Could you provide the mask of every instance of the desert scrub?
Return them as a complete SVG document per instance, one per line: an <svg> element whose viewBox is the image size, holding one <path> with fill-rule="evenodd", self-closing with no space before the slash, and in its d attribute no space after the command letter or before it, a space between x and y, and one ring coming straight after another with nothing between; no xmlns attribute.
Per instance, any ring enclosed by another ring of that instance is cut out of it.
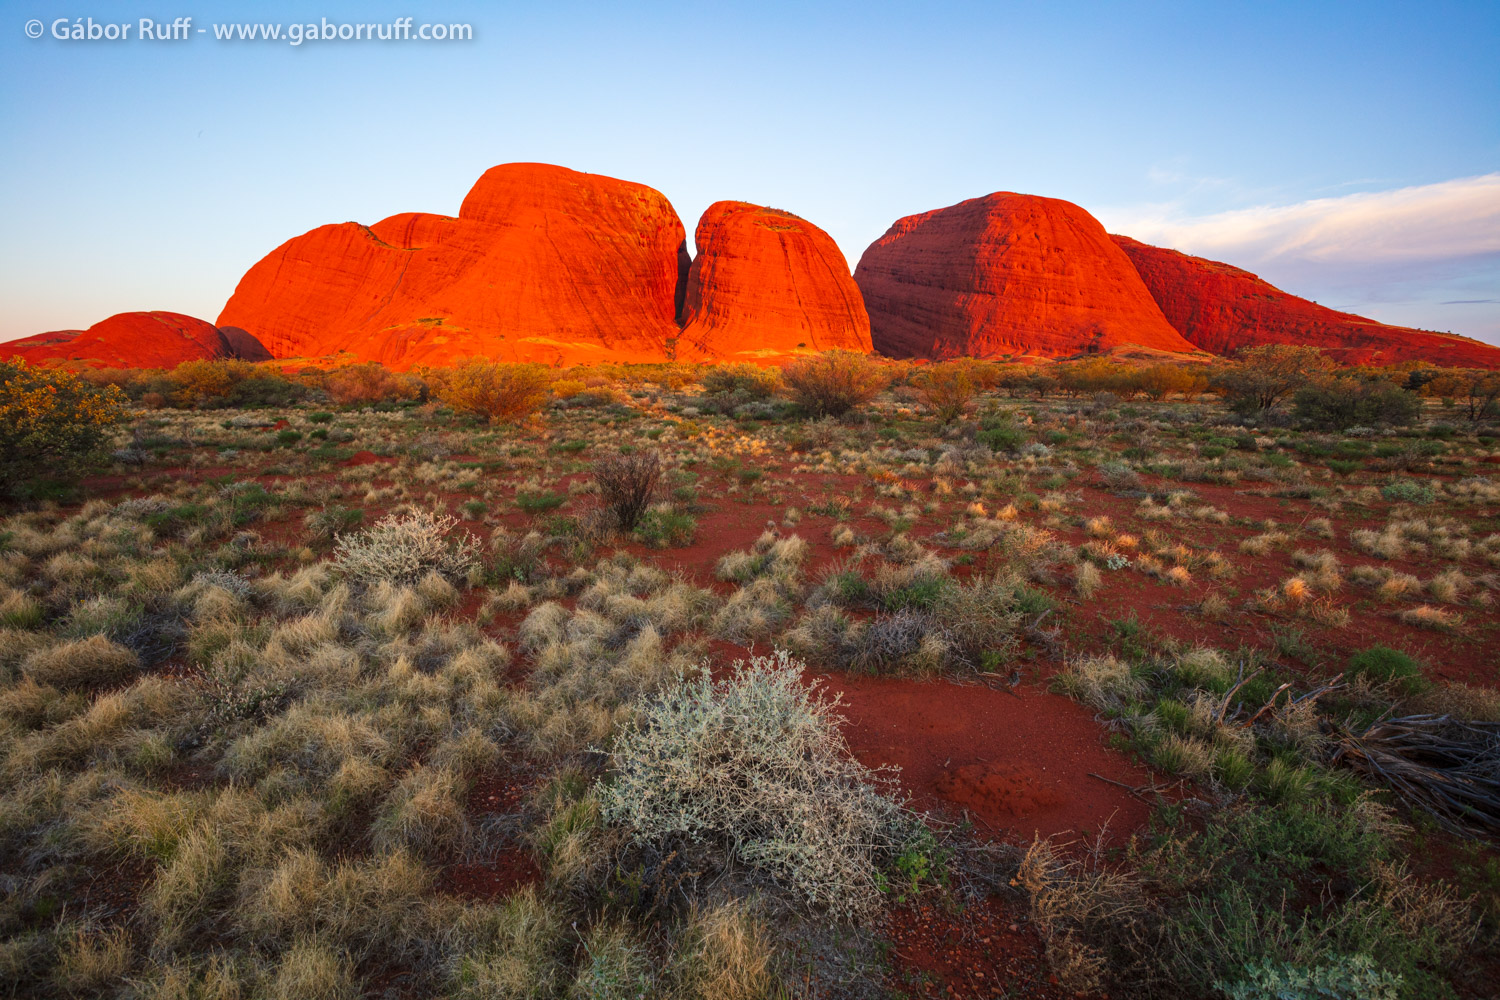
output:
<svg viewBox="0 0 1500 1000"><path fill-rule="evenodd" d="M781 373L790 397L814 417L840 416L869 402L885 388L887 379L878 364L863 354L833 349L815 357L801 358L788 365Z"/></svg>
<svg viewBox="0 0 1500 1000"><path fill-rule="evenodd" d="M917 821L882 789L882 777L852 760L838 728L835 704L802 680L802 665L783 650L735 664L732 675L717 681L706 674L668 690L648 705L617 740L610 754L612 773L597 789L604 822L626 828L635 842L665 845L679 839L712 846L722 865L737 862L761 870L807 902L845 918L868 913L880 906L883 868L893 862Z"/></svg>
<svg viewBox="0 0 1500 1000"><path fill-rule="evenodd" d="M1118 710L1122 704L1143 695L1147 685L1128 664L1111 655L1103 655L1083 658L1072 662L1057 676L1055 683L1060 691L1101 711Z"/></svg>
<svg viewBox="0 0 1500 1000"><path fill-rule="evenodd" d="M607 744L615 732L634 714L640 701L696 672L693 660L672 644L675 633L703 626L716 601L713 595L671 578L651 567L604 561L572 611L551 600L536 605L518 627L520 648L531 655L533 667L523 688L501 706L501 716L519 744L538 757L561 758Z"/></svg>
<svg viewBox="0 0 1500 1000"><path fill-rule="evenodd" d="M948 425L964 415L977 390L968 364L948 362L935 365L922 374L918 390L923 403L936 415L940 423Z"/></svg>
<svg viewBox="0 0 1500 1000"><path fill-rule="evenodd" d="M705 392L710 395L731 397L737 400L759 400L769 398L781 388L780 374L775 368L743 363L715 365L703 373L699 380Z"/></svg>
<svg viewBox="0 0 1500 1000"><path fill-rule="evenodd" d="M67 474L78 471L103 448L111 429L125 419L126 395L116 386L96 387L75 372L34 368L19 358L0 363L0 480L8 484L11 491L18 491L37 476Z"/></svg>
<svg viewBox="0 0 1500 1000"><path fill-rule="evenodd" d="M1247 964L1242 977L1233 983L1217 982L1213 986L1229 1000L1315 1000L1319 998L1358 998L1362 1000L1399 1000L1402 979L1380 969L1368 955L1331 955L1325 963L1313 967L1299 966L1287 962L1275 963L1263 959Z"/></svg>
<svg viewBox="0 0 1500 1000"><path fill-rule="evenodd" d="M963 584L948 576L943 562L923 551L906 564L881 564L870 582L854 568L835 568L808 600L808 610L782 640L798 654L826 665L860 672L929 675L945 671L991 670L1007 662L1014 654L1027 607L1046 600L1010 575L974 578ZM864 606L877 609L875 618L856 622L842 609Z"/></svg>
<svg viewBox="0 0 1500 1000"><path fill-rule="evenodd" d="M68 691L110 686L132 678L140 668L139 659L135 653L100 634L84 639L34 651L21 662L21 675L37 684L51 685Z"/></svg>
<svg viewBox="0 0 1500 1000"><path fill-rule="evenodd" d="M437 391L438 398L458 411L474 414L493 424L519 420L540 409L551 396L552 372L546 366L535 364L509 364L476 359L448 371Z"/></svg>
<svg viewBox="0 0 1500 1000"><path fill-rule="evenodd" d="M1351 677L1360 677L1376 684L1388 685L1394 690L1407 697L1416 696L1432 686L1423 674L1421 664L1415 659L1406 653L1383 646L1373 646L1351 656L1346 667L1346 674Z"/></svg>
<svg viewBox="0 0 1500 1000"><path fill-rule="evenodd" d="M691 545L696 534L697 522L690 514L679 512L663 505L657 505L647 511L638 522L632 534L638 541L655 548L681 547Z"/></svg>
<svg viewBox="0 0 1500 1000"><path fill-rule="evenodd" d="M760 536L749 551L731 552L720 558L715 567L715 575L721 580L747 584L760 576L768 576L779 581L790 583L798 577L801 565L805 562L810 548L807 542L796 534L782 537L769 529Z"/></svg>
<svg viewBox="0 0 1500 1000"><path fill-rule="evenodd" d="M466 533L452 540L449 536L458 521L449 515L438 515L419 509L403 515L392 513L367 530L354 535L339 536L335 548L334 563L348 578L364 585L382 581L415 584L432 572L454 579L464 579L477 564L478 540Z"/></svg>
<svg viewBox="0 0 1500 1000"><path fill-rule="evenodd" d="M309 536L315 543L330 544L342 534L355 530L363 522L363 511L336 504L331 504L319 510L308 513L303 520Z"/></svg>
<svg viewBox="0 0 1500 1000"><path fill-rule="evenodd" d="M641 452L631 454L619 453L602 458L594 464L592 473L603 508L613 519L615 526L624 531L633 531L660 493L663 474L662 459L654 452Z"/></svg>
<svg viewBox="0 0 1500 1000"><path fill-rule="evenodd" d="M1380 693L1420 679L1411 661L1388 650L1372 649L1350 661L1350 685L1331 684L1301 694L1268 673L1254 656L1233 658L1205 647L1183 651L1170 645L1133 651L1136 666L1108 655L1073 662L1056 680L1060 689L1117 720L1154 764L1215 789L1217 802L1187 834L1178 810L1164 807L1152 832L1128 854L1136 885L1127 901L1101 908L1074 896L1057 897L1072 918L1047 940L1058 973L1083 972L1080 982L1157 984L1152 993L1269 997L1303 994L1258 992L1261 970L1313 978L1352 955L1376 956L1373 974L1401 997L1444 995L1439 984L1478 927L1469 911L1443 883L1415 878L1396 861L1408 828L1348 769L1331 767L1329 748L1350 710L1374 717L1390 706ZM1081 890L1105 870L1096 866L1068 876Z"/></svg>

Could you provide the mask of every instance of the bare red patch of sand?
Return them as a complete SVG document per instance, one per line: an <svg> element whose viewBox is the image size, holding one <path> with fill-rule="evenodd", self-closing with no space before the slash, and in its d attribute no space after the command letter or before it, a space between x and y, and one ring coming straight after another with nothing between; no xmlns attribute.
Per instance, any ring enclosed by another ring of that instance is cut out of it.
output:
<svg viewBox="0 0 1500 1000"><path fill-rule="evenodd" d="M983 686L934 681L835 675L826 678L830 691L843 693L844 734L855 757L867 766L895 765L901 769L899 781L918 807L971 818L982 833L1025 842L1034 836L1074 838L1093 835L1108 823L1109 839L1118 842L1145 823L1150 809L1145 801L1093 774L1136 788L1152 783L1150 773L1102 743L1102 732L1089 710L1063 697L1023 685L1019 695Z"/></svg>

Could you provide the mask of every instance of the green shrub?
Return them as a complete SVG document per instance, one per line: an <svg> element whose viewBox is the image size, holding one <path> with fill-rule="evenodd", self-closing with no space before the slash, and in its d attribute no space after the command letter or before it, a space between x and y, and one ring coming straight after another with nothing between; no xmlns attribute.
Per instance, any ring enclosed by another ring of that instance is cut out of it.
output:
<svg viewBox="0 0 1500 1000"><path fill-rule="evenodd" d="M634 531L635 537L643 543L658 548L691 546L696 533L697 521L690 515L678 512L650 509L639 520Z"/></svg>
<svg viewBox="0 0 1500 1000"><path fill-rule="evenodd" d="M1381 495L1386 501L1425 505L1436 501L1436 492L1432 487L1415 480L1392 480L1381 488Z"/></svg>
<svg viewBox="0 0 1500 1000"><path fill-rule="evenodd" d="M1341 430L1357 426L1409 425L1415 421L1421 412L1421 399L1385 379L1342 375L1319 379L1296 390L1293 396L1294 417L1303 423L1318 429Z"/></svg>
<svg viewBox="0 0 1500 1000"><path fill-rule="evenodd" d="M981 428L975 439L997 453L1018 450L1027 437L1025 431L1012 423L1008 417L987 417L981 424Z"/></svg>
<svg viewBox="0 0 1500 1000"><path fill-rule="evenodd" d="M886 386L888 380L878 364L865 355L850 351L834 350L815 357L801 358L788 365L781 375L792 399L813 416L840 416L869 402Z"/></svg>
<svg viewBox="0 0 1500 1000"><path fill-rule="evenodd" d="M1381 646L1374 646L1350 656L1345 672L1352 677L1365 677L1374 682L1393 685L1404 694L1408 696L1419 694L1431 687L1431 683L1423 676L1421 665L1417 660L1403 652Z"/></svg>
<svg viewBox="0 0 1500 1000"><path fill-rule="evenodd" d="M515 499L516 505L524 512L531 515L535 515L550 512L557 509L566 502L568 497L550 492L541 493L518 493Z"/></svg>
<svg viewBox="0 0 1500 1000"><path fill-rule="evenodd" d="M1403 977L1380 970L1368 955L1334 955L1326 963L1310 968L1263 959L1249 964L1244 971L1244 978L1232 983L1214 983L1228 1000L1397 1000L1402 994Z"/></svg>
<svg viewBox="0 0 1500 1000"><path fill-rule="evenodd" d="M956 585L950 578L936 576L919 579L885 594L882 602L888 611L899 611L905 609L928 611L933 609L950 594Z"/></svg>

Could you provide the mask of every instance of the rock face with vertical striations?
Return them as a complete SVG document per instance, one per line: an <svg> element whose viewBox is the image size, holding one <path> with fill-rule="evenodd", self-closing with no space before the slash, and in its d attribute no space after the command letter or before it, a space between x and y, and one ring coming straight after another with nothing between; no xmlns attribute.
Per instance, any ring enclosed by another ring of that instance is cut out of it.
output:
<svg viewBox="0 0 1500 1000"><path fill-rule="evenodd" d="M697 254L689 270L677 357L681 359L766 362L801 353L838 349L867 352L872 350L869 318L846 261L834 241L820 228L790 213L734 201L720 201L707 208L694 231Z"/></svg>
<svg viewBox="0 0 1500 1000"><path fill-rule="evenodd" d="M1123 235L1111 238L1127 254L1170 323L1192 344L1216 354L1232 354L1240 349L1265 344L1298 344L1318 347L1341 363L1379 365L1415 360L1451 367L1500 367L1500 348L1462 337L1387 325L1354 314L1339 312L1284 292L1249 272L1234 266L1135 241Z"/></svg>
<svg viewBox="0 0 1500 1000"><path fill-rule="evenodd" d="M82 331L61 331L33 336L0 346L0 358L18 354L31 363L77 362L94 367L125 368L171 368L185 361L243 357L248 360L263 360L269 356L252 338L225 335L212 324L183 314L161 311L118 313Z"/></svg>
<svg viewBox="0 0 1500 1000"><path fill-rule="evenodd" d="M988 357L1014 355L1057 357L1102 352L1129 345L1171 352L1192 352L1196 349L1171 327L1128 259L1091 215L1065 200L1001 192L899 220L864 253L854 274L869 313L875 350L892 356L910 358Z"/></svg>
<svg viewBox="0 0 1500 1000"><path fill-rule="evenodd" d="M685 230L667 198L647 186L544 164L508 164L489 169L471 189L456 217L416 213L396 215L370 226L348 223L324 226L286 242L249 270L220 315L219 324L249 331L279 357L322 357L339 354L403 369L416 364L445 364L470 356L565 365L604 360L660 360L678 332L676 321L686 276Z"/></svg>

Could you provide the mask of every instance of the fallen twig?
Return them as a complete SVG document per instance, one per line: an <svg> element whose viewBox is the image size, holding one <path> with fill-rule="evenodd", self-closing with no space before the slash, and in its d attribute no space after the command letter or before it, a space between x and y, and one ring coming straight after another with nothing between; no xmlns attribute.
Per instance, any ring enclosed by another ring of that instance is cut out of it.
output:
<svg viewBox="0 0 1500 1000"><path fill-rule="evenodd" d="M1417 715L1378 721L1358 736L1344 734L1332 759L1384 783L1411 806L1425 810L1450 831L1468 836L1500 839L1500 723L1456 720L1448 716Z"/></svg>

